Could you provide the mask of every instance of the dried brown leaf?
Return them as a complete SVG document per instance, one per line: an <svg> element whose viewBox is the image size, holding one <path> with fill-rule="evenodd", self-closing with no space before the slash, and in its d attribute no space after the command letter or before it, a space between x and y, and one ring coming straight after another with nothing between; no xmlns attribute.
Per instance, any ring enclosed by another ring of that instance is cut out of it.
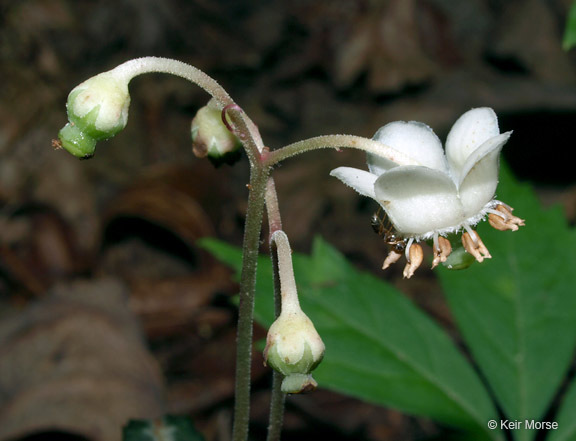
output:
<svg viewBox="0 0 576 441"><path fill-rule="evenodd" d="M81 434L89 439L107 441L120 440L121 427L130 418L152 418L163 414L162 398L163 382L156 362L145 349L137 324L125 301L126 293L119 283L110 279L91 282L80 282L59 288L25 310L0 322L0 440L14 439L38 432L58 430L74 434Z"/></svg>

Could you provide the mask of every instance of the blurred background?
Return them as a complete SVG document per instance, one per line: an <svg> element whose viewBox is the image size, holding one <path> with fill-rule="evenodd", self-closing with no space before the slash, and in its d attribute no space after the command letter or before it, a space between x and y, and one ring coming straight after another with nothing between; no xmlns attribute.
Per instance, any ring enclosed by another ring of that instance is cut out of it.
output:
<svg viewBox="0 0 576 441"><path fill-rule="evenodd" d="M95 158L83 162L52 148L51 141L66 122L65 103L68 92L78 83L129 59L149 55L171 57L196 66L216 78L255 121L270 149L321 134L347 133L370 137L381 126L393 120L417 120L431 125L443 140L458 115L473 107L492 106L499 117L501 131L515 130L502 155L516 177L533 185L545 205L562 203L569 223L576 219L576 176L572 154L576 109L576 51L563 52L561 42L570 0L217 0L84 0L0 0L0 439L63 439L117 440L126 418L153 417L167 412L191 415L209 440L226 440L232 414L235 311L229 300L236 288L230 272L194 246L197 237L214 236L240 246L247 194L248 168L246 157L234 166L215 167L192 156L189 125L197 109L207 103L208 95L181 79L160 75L139 76L131 84L132 104L127 128L112 140L99 143ZM313 152L287 161L274 171L285 228L296 251L308 252L314 235L323 235L358 266L394 283L457 336L432 272L422 268L409 283L401 279L401 265L382 274L379 269L387 249L368 224L376 206L327 175L339 164L363 168L364 156L355 150ZM313 395L288 399L285 439L402 440L443 438L444 427L320 389ZM258 352L254 354L254 439L264 439L270 377Z"/></svg>

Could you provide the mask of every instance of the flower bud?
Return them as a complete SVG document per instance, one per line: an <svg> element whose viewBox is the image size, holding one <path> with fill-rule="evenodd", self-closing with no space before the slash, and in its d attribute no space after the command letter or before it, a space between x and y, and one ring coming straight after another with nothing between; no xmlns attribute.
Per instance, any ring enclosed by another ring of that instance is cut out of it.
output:
<svg viewBox="0 0 576 441"><path fill-rule="evenodd" d="M222 112L212 99L207 105L199 109L191 124L191 133L193 145L193 152L197 157L202 158L207 157L216 165L223 163L234 163L239 157L241 152L240 148L242 144L236 135L234 135L224 123L222 119Z"/></svg>
<svg viewBox="0 0 576 441"><path fill-rule="evenodd" d="M128 82L124 76L112 70L98 75L87 80L79 85L70 92L67 102L67 110L69 122L59 133L59 137L62 147L77 157L84 158L91 157L94 153L96 142L112 137L126 126L130 101L128 90Z"/></svg>
<svg viewBox="0 0 576 441"><path fill-rule="evenodd" d="M318 366L324 355L325 347L323 342L310 319L302 311L298 306L280 314L269 330L267 338L267 343L264 353L266 363L285 376L282 386L282 391L286 393L299 393L314 390L317 383L311 378L310 373Z"/></svg>

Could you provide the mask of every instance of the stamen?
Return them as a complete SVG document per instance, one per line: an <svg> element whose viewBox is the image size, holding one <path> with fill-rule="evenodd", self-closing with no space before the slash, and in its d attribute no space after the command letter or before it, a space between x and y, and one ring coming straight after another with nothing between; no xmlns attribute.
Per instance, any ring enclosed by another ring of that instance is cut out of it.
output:
<svg viewBox="0 0 576 441"><path fill-rule="evenodd" d="M512 214L512 208L504 204L497 205L495 210L488 210L489 214L488 219L491 226L496 229L502 231L508 230L517 231L519 228L519 226L525 226L524 220L517 217Z"/></svg>
<svg viewBox="0 0 576 441"><path fill-rule="evenodd" d="M452 251L451 242L446 238L441 236L437 238L438 242L438 248L435 247L434 254L434 258L432 264L432 269L436 267L440 263L445 262Z"/></svg>
<svg viewBox="0 0 576 441"><path fill-rule="evenodd" d="M424 255L423 250L420 244L413 244L409 247L410 251L409 256L410 258L404 269L403 274L404 278L410 278L422 263Z"/></svg>
<svg viewBox="0 0 576 441"><path fill-rule="evenodd" d="M472 231L471 227L466 223L463 225L470 238L473 242L475 247L478 247L479 238L476 232L473 229Z"/></svg>
<svg viewBox="0 0 576 441"><path fill-rule="evenodd" d="M466 251L472 255L480 263L486 258L490 258L492 257L487 249L481 240L477 233L470 229L470 230L463 233L462 238L462 243ZM470 233L474 233L477 241L474 241Z"/></svg>
<svg viewBox="0 0 576 441"><path fill-rule="evenodd" d="M507 219L507 216L503 213L497 210L492 209L489 208L485 210L487 213L495 215L500 217L505 220Z"/></svg>
<svg viewBox="0 0 576 441"><path fill-rule="evenodd" d="M434 232L433 241L433 245L434 253L439 252L440 250L439 244L438 241L438 233L436 232Z"/></svg>
<svg viewBox="0 0 576 441"><path fill-rule="evenodd" d="M382 270L386 269L394 263L398 261L402 255L402 253L392 249L389 253L385 259L383 263Z"/></svg>
<svg viewBox="0 0 576 441"><path fill-rule="evenodd" d="M412 237L408 239L408 242L405 249L405 255L407 262L410 262L410 250L414 240L414 238Z"/></svg>

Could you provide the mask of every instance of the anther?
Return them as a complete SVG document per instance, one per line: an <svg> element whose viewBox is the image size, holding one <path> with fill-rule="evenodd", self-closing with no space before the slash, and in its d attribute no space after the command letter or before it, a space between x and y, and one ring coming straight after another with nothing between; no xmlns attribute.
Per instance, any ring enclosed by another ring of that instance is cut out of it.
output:
<svg viewBox="0 0 576 441"><path fill-rule="evenodd" d="M488 220L491 226L496 229L502 231L508 230L517 231L519 228L519 226L525 226L524 220L517 217L512 214L512 208L504 204L498 204L494 210L489 210Z"/></svg>
<svg viewBox="0 0 576 441"><path fill-rule="evenodd" d="M476 232L466 223L464 225L464 229L466 230L465 234L468 233L468 237L473 243L475 247L477 247L479 242L479 238Z"/></svg>
<svg viewBox="0 0 576 441"><path fill-rule="evenodd" d="M395 263L402 257L403 253L399 252L394 249L392 249L388 254L383 263L382 270L386 269L390 266Z"/></svg>
<svg viewBox="0 0 576 441"><path fill-rule="evenodd" d="M490 258L492 257L480 238L475 231L466 229L468 230L462 234L462 243L466 251L472 255L480 264L485 258ZM470 232L474 233L476 240L472 239Z"/></svg>
<svg viewBox="0 0 576 441"><path fill-rule="evenodd" d="M452 249L450 241L444 237L440 236L440 237L435 236L435 242L437 243L434 247L434 258L432 264L432 269L436 267L440 263L444 263L452 251Z"/></svg>
<svg viewBox="0 0 576 441"><path fill-rule="evenodd" d="M422 263L424 255L421 245L417 244L411 244L409 247L409 259L404 269L403 274L404 278L410 278Z"/></svg>

